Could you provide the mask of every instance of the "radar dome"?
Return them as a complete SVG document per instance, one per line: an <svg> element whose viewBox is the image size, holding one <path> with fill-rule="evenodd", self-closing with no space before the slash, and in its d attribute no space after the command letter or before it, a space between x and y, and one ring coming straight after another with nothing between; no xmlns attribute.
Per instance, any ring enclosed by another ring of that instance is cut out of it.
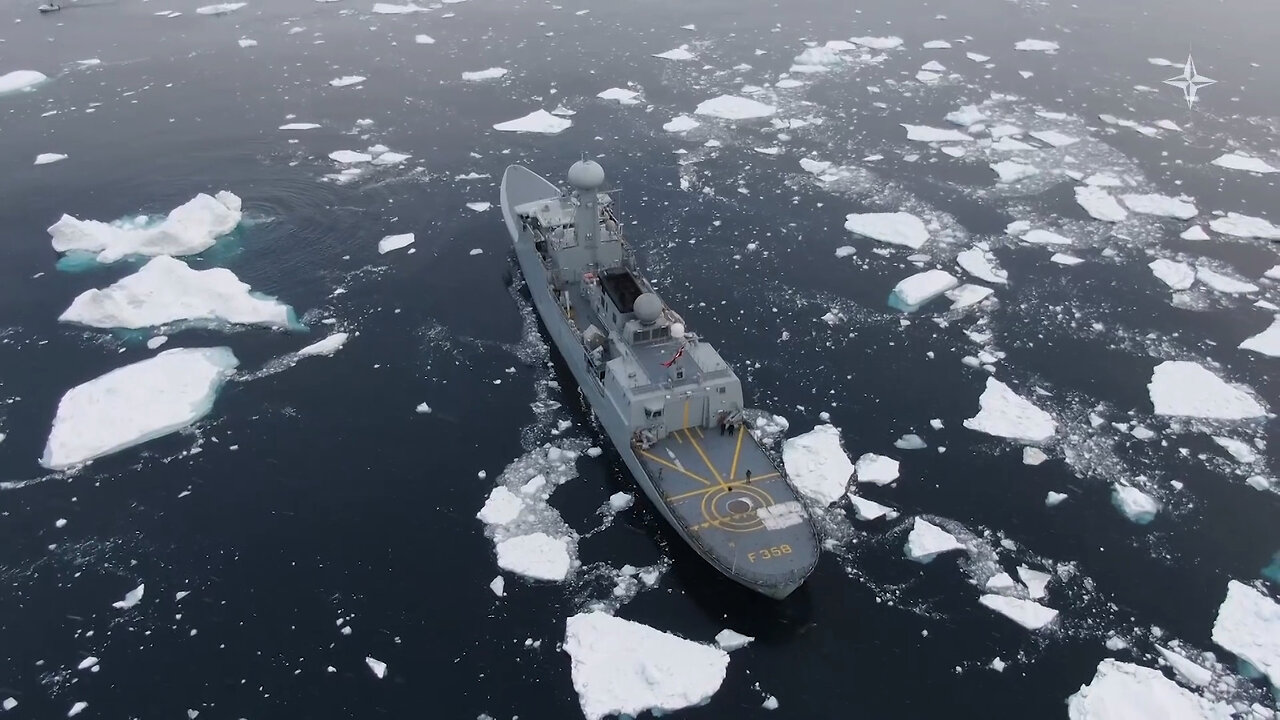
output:
<svg viewBox="0 0 1280 720"><path fill-rule="evenodd" d="M670 325L670 334L672 338L679 340L684 338L685 334L685 326L681 323L677 322Z"/></svg>
<svg viewBox="0 0 1280 720"><path fill-rule="evenodd" d="M660 316L662 309L662 303L658 296L652 293L644 293L635 299L633 310L636 317L642 324L649 325L654 323Z"/></svg>
<svg viewBox="0 0 1280 720"><path fill-rule="evenodd" d="M594 190L599 188L605 183L605 173L601 165L593 160L581 160L572 165L568 173L568 182L577 190Z"/></svg>

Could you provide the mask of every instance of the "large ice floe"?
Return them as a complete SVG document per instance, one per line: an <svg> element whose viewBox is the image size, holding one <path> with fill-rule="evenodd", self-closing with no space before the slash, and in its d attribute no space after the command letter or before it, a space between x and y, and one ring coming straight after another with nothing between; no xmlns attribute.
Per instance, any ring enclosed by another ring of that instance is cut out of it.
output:
<svg viewBox="0 0 1280 720"><path fill-rule="evenodd" d="M980 432L1030 443L1043 443L1053 438L1056 431L1056 423L1051 415L1037 407L1011 390L1007 385L994 378L988 377L984 391L979 399L979 412L974 417L964 420L964 427Z"/></svg>
<svg viewBox="0 0 1280 720"><path fill-rule="evenodd" d="M1280 172L1278 168L1272 166L1260 158L1233 153L1229 153L1220 156L1211 162L1211 164L1228 169L1245 171L1263 174Z"/></svg>
<svg viewBox="0 0 1280 720"><path fill-rule="evenodd" d="M587 720L599 720L609 716L636 717L649 710L656 715L706 703L720 687L726 676L729 656L724 649L695 642L601 612L587 612L567 618L563 649L570 655L572 683L578 695L581 709Z"/></svg>
<svg viewBox="0 0 1280 720"><path fill-rule="evenodd" d="M978 599L982 605L1012 620L1023 627L1030 630L1038 630L1052 622L1058 616L1058 611L1028 600L996 594L986 594Z"/></svg>
<svg viewBox="0 0 1280 720"><path fill-rule="evenodd" d="M532 450L510 464L504 471L476 517L486 525L485 533L494 541L498 564L502 569L530 579L546 581L561 581L567 579L577 565L577 535L548 503L548 499L558 486L577 476L576 461L586 444L581 441L570 441L558 446L547 445Z"/></svg>
<svg viewBox="0 0 1280 720"><path fill-rule="evenodd" d="M851 213L846 215L845 229L856 234L886 243L902 246L917 250L929 240L929 233L924 223L919 217L907 212L893 212L881 213Z"/></svg>
<svg viewBox="0 0 1280 720"><path fill-rule="evenodd" d="M1094 186L1085 185L1075 187L1075 194L1077 202L1089 215L1095 219L1108 222L1119 222L1124 220L1129 213L1106 191Z"/></svg>
<svg viewBox="0 0 1280 720"><path fill-rule="evenodd" d="M953 275L940 269L932 269L909 276L897 283L891 292L889 299L889 306L907 312L914 312L935 298L955 288L959 283Z"/></svg>
<svg viewBox="0 0 1280 720"><path fill-rule="evenodd" d="M218 238L231 232L242 220L241 199L226 190L211 196L203 193L173 210L158 222L147 216L107 223L91 220L81 220L64 214L60 220L48 229L51 236L53 249L62 253L91 253L99 263L110 263L132 255L150 256L165 255L178 256L195 254L210 248Z"/></svg>
<svg viewBox="0 0 1280 720"><path fill-rule="evenodd" d="M1228 212L1225 216L1214 218L1209 224L1211 229L1216 232L1236 237L1280 240L1280 228L1264 219L1232 212Z"/></svg>
<svg viewBox="0 0 1280 720"><path fill-rule="evenodd" d="M1120 198L1128 209L1136 213L1187 220L1196 216L1199 212L1193 203L1159 194L1124 194Z"/></svg>
<svg viewBox="0 0 1280 720"><path fill-rule="evenodd" d="M1072 695L1066 703L1069 720L1228 720L1234 716L1229 705L1210 701L1185 689L1157 670L1108 658L1101 661L1091 682Z"/></svg>
<svg viewBox="0 0 1280 720"><path fill-rule="evenodd" d="M776 114L777 108L752 99L729 95L722 95L699 103L695 109L695 114L727 120L743 120L767 117Z"/></svg>
<svg viewBox="0 0 1280 720"><path fill-rule="evenodd" d="M966 549L964 544L951 534L939 527L917 516L913 521L913 526L908 536L904 551L907 557L919 563L928 563L941 554L948 552Z"/></svg>
<svg viewBox="0 0 1280 720"><path fill-rule="evenodd" d="M1213 641L1238 657L1266 676L1273 688L1280 688L1280 604L1252 587L1238 581L1233 580L1228 583L1227 594L1218 612L1212 631Z"/></svg>
<svg viewBox="0 0 1280 720"><path fill-rule="evenodd" d="M968 274L978 279L995 284L1007 284L1007 272L995 266L995 259L981 248L975 247L962 251L956 255L956 262Z"/></svg>
<svg viewBox="0 0 1280 720"><path fill-rule="evenodd" d="M0 94L33 89L33 88L49 79L43 72L32 70L16 70L0 75Z"/></svg>
<svg viewBox="0 0 1280 720"><path fill-rule="evenodd" d="M1149 266L1155 277L1163 282L1175 291L1187 290L1194 284L1196 277L1196 271L1188 264L1161 258L1151 262Z"/></svg>
<svg viewBox="0 0 1280 720"><path fill-rule="evenodd" d="M559 117L544 110L540 109L519 118L495 124L493 128L499 131L546 134L557 134L572 126L572 121L567 118Z"/></svg>
<svg viewBox="0 0 1280 720"><path fill-rule="evenodd" d="M842 447L839 430L831 424L817 426L809 432L787 440L783 443L782 456L787 473L797 490L809 498L824 505L832 504L844 495L855 468Z"/></svg>
<svg viewBox="0 0 1280 720"><path fill-rule="evenodd" d="M854 467L857 482L879 485L889 484L897 480L899 476L899 462L893 458L873 453L867 453L859 457Z"/></svg>
<svg viewBox="0 0 1280 720"><path fill-rule="evenodd" d="M256 325L285 328L301 327L292 308L270 297L257 295L230 270L219 267L197 272L182 261L168 256L157 256L139 270L102 290L92 289L78 295L58 320L94 327L135 329L160 326L178 322L199 324Z"/></svg>
<svg viewBox="0 0 1280 720"><path fill-rule="evenodd" d="M228 347L172 349L144 360L118 368L67 391L60 400L46 447L40 461L44 467L57 470L68 468L170 433L194 423L209 412L219 391L238 365L238 360Z"/></svg>
<svg viewBox="0 0 1280 720"><path fill-rule="evenodd" d="M1188 361L1165 361L1155 367L1148 389L1156 414L1162 415L1222 420L1240 420L1261 417L1267 413L1262 405L1243 389L1229 384L1207 369L1197 363Z"/></svg>
<svg viewBox="0 0 1280 720"><path fill-rule="evenodd" d="M1271 325L1263 331L1246 339L1240 344L1239 348L1272 357L1280 357L1280 316L1275 316Z"/></svg>

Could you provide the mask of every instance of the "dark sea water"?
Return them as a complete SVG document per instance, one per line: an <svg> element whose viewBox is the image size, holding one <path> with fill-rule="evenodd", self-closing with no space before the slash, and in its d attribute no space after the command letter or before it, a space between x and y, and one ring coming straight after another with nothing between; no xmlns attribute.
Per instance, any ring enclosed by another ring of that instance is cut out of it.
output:
<svg viewBox="0 0 1280 720"><path fill-rule="evenodd" d="M1189 222L1139 217L1116 227L1088 219L1065 177L1020 191L996 186L986 162L906 140L900 123L948 127L944 114L997 94L1029 130L1037 109L1068 114L1081 142L1033 164L1126 175L1142 191L1194 197L1203 226L1217 209L1280 220L1279 176L1224 170L1209 161L1234 150L1280 166L1280 52L1274 42L1280 6L1272 2L962 2L609 3L468 1L410 15L374 15L367 1L254 0L229 15L198 16L193 0L86 0L44 17L31 2L0 0L0 71L38 69L51 79L32 91L0 96L0 544L0 695L20 702L6 717L57 718L82 701L86 718L503 718L581 718L563 642L565 618L611 595L611 568L663 564L669 570L616 614L704 643L727 626L757 639L732 655L726 681L710 702L679 717L1056 718L1105 656L1158 668L1155 645L1177 640L1188 654L1217 653L1220 677L1235 678L1236 662L1210 635L1228 580L1256 583L1280 546L1280 498L1244 482L1251 475L1275 478L1279 439L1274 420L1205 426L1154 416L1146 385L1161 360L1196 360L1280 406L1279 360L1236 348L1272 322L1255 300L1280 301L1280 285L1261 276L1280 256L1264 239L1179 240ZM507 465L548 441L602 445L568 373L535 329L497 208L497 178L516 161L556 181L584 152L603 162L643 265L671 304L739 370L751 404L788 418L791 437L810 430L827 411L852 459L870 451L901 458L902 479L858 492L901 511L896 521L857 522L844 500L822 515L828 550L807 585L783 603L758 598L712 574L642 499L598 533L598 509L611 493L636 489L616 455L586 458L550 502L580 538L581 569L565 584L533 583L507 574L505 598L491 593L495 551L475 515ZM146 336L76 328L56 321L75 295L135 272L138 261L60 271L46 229L64 213L104 221L169 210L199 193L226 189L244 198L246 223L190 264L231 269L254 289L293 305L308 332L179 330L164 347L230 346L241 367L198 426L54 475L37 464L60 396L72 386L149 355ZM660 126L714 96L776 81L809 42L889 34L906 40L881 62L843 64L793 90L756 96L779 106L778 117L822 120L780 132L766 120L704 123L684 137ZM1042 466L1023 465L1020 445L964 429L989 374L961 363L979 351L967 330L992 332L996 377L1053 414L1060 429ZM985 239L1011 280L981 307L947 312L944 298L907 317L886 304L893 285L917 269L955 267L955 252ZM976 603L995 562L1011 573L1020 563L1058 574L1044 603L1062 613L1052 628L1032 633ZM947 240L923 247L928 259L844 231L845 213L903 209L936 221ZM1177 303L1146 266L1155 256L1200 261L1261 287L1249 296L1194 290ZM979 549L921 566L902 557L913 516L932 517ZM380 143L413 158L338 184L328 153ZM1050 251L1003 235L1018 218L1074 236L1079 267L1048 262ZM562 104L577 112L560 135L497 133L491 125ZM1111 486L1134 482L1162 503L1154 522L1135 525L1111 507ZM1165 79L1179 73L1189 48L1210 84L1192 109ZM1275 708L1267 682L1236 679L1206 693ZM1208 434L1266 442L1252 468L1232 463ZM352 334L334 356L278 361L331 330ZM868 172L823 184L797 165L805 156ZM1149 136L1099 120L1098 114L1181 127ZM379 238L413 231L415 252L377 253ZM629 86L643 94L633 106L595 98L602 89ZM931 59L955 73L932 85L913 77ZM1013 50L1026 37L1059 42L1057 54ZM650 57L686 43L699 58L680 63ZM145 600L127 612L111 606L142 582ZM462 71L508 68L499 80L463 82ZM1143 442L1110 423L1141 423L1158 434ZM904 432L922 435L927 450L894 449ZM319 130L280 132L284 122L319 122ZM53 165L31 166L43 151L69 155ZM535 413L541 387L560 408ZM375 679L364 658L386 662L387 677ZM342 75L367 76L358 86L330 87ZM101 659L97 671L75 670L86 655ZM834 307L845 319L833 327L820 318ZM1046 509L1050 489L1070 498Z"/></svg>

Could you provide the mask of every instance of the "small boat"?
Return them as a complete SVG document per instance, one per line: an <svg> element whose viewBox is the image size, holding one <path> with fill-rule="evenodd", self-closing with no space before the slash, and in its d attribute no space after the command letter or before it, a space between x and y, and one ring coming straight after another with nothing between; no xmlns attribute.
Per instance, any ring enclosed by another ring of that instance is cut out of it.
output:
<svg viewBox="0 0 1280 720"><path fill-rule="evenodd" d="M37 10L41 13L50 13L59 11L63 8L59 5L54 3L49 3L38 6Z"/></svg>

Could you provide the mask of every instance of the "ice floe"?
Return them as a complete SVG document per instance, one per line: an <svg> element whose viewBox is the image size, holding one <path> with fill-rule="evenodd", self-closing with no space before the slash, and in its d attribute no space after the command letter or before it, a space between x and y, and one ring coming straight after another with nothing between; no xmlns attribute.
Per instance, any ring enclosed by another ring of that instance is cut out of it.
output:
<svg viewBox="0 0 1280 720"><path fill-rule="evenodd" d="M615 87L604 90L596 95L600 99L616 101L623 105L632 105L640 102L637 98L641 95L638 91L622 88Z"/></svg>
<svg viewBox="0 0 1280 720"><path fill-rule="evenodd" d="M73 703L67 714L67 717L74 717L80 714L85 709L88 707L88 703L83 701L78 701Z"/></svg>
<svg viewBox="0 0 1280 720"><path fill-rule="evenodd" d="M1007 273L994 265L994 258L980 248L970 248L957 254L956 259L957 264L967 273L978 279L995 284L1007 284Z"/></svg>
<svg viewBox="0 0 1280 720"><path fill-rule="evenodd" d="M699 103L695 110L695 114L729 120L742 120L768 117L776 114L777 108L752 99L729 95L722 95Z"/></svg>
<svg viewBox="0 0 1280 720"><path fill-rule="evenodd" d="M404 4L382 3L375 3L372 8L373 14L400 15L418 13L426 13L431 9L411 3Z"/></svg>
<svg viewBox="0 0 1280 720"><path fill-rule="evenodd" d="M132 590L128 591L122 600L114 602L111 606L117 609L126 610L134 607L143 599L145 592L145 582Z"/></svg>
<svg viewBox="0 0 1280 720"><path fill-rule="evenodd" d="M1196 267L1196 279L1214 291L1229 294L1244 294L1258 292L1259 286L1223 274L1204 267Z"/></svg>
<svg viewBox="0 0 1280 720"><path fill-rule="evenodd" d="M931 269L910 276L895 284L890 296L890 305L906 312L913 312L937 297L959 285L957 278L947 272L939 269Z"/></svg>
<svg viewBox="0 0 1280 720"><path fill-rule="evenodd" d="M949 128L938 128L929 126L900 123L907 131L907 137L908 141L931 142L967 142L973 140L972 136L960 131Z"/></svg>
<svg viewBox="0 0 1280 720"><path fill-rule="evenodd" d="M36 86L48 80L46 74L33 70L16 70L0 75L0 94L32 89Z"/></svg>
<svg viewBox="0 0 1280 720"><path fill-rule="evenodd" d="M1048 507L1054 507L1066 500L1069 496L1066 494L1053 491L1049 491L1046 495L1045 504Z"/></svg>
<svg viewBox="0 0 1280 720"><path fill-rule="evenodd" d="M283 328L300 327L292 308L272 298L255 294L227 268L213 268L202 271L194 270L182 261L168 256L157 256L139 270L102 290L90 289L76 297L68 309L59 316L60 321L102 328L126 328L135 329L184 322L238 325L260 325Z"/></svg>
<svg viewBox="0 0 1280 720"><path fill-rule="evenodd" d="M1047 586L1053 576L1047 573L1029 568L1024 565L1019 565L1017 571L1019 578L1026 587L1028 595L1032 600L1037 600L1046 596L1047 592Z"/></svg>
<svg viewBox="0 0 1280 720"><path fill-rule="evenodd" d="M1085 262L1085 259L1062 253L1056 253L1049 258L1053 262L1066 266L1073 266Z"/></svg>
<svg viewBox="0 0 1280 720"><path fill-rule="evenodd" d="M653 54L653 57L670 60L680 61L695 60L695 55L686 48L689 46L682 46L677 48L660 53Z"/></svg>
<svg viewBox="0 0 1280 720"><path fill-rule="evenodd" d="M1020 239L1029 243L1043 245L1070 245L1074 243L1071 239L1057 233L1048 230L1040 229L1032 229L1022 234Z"/></svg>
<svg viewBox="0 0 1280 720"><path fill-rule="evenodd" d="M568 547L568 539L561 537L553 537L541 531L530 534L510 537L496 544L497 565L504 570L532 579L552 581L563 581L572 569L573 560Z"/></svg>
<svg viewBox="0 0 1280 720"><path fill-rule="evenodd" d="M1280 316L1276 316L1270 326L1263 331L1246 339L1239 345L1240 349L1248 350L1272 357L1280 357Z"/></svg>
<svg viewBox="0 0 1280 720"><path fill-rule="evenodd" d="M558 134L573 125L571 120L554 115L544 110L539 109L519 118L493 125L496 131L549 134Z"/></svg>
<svg viewBox="0 0 1280 720"><path fill-rule="evenodd" d="M921 218L906 212L889 212L887 213L851 213L846 215L845 229L860 235L883 242L918 249L929 240L929 232Z"/></svg>
<svg viewBox="0 0 1280 720"><path fill-rule="evenodd" d="M69 156L65 154L53 153L40 153L35 159L33 165L41 165L50 164L64 160Z"/></svg>
<svg viewBox="0 0 1280 720"><path fill-rule="evenodd" d="M366 657L365 662L369 668L378 679L382 679L385 677L387 670L387 664L372 657Z"/></svg>
<svg viewBox="0 0 1280 720"><path fill-rule="evenodd" d="M917 562L928 563L941 554L948 552L965 549L965 545L948 532L921 518L917 517L913 521L913 527L909 534L904 550L907 557Z"/></svg>
<svg viewBox="0 0 1280 720"><path fill-rule="evenodd" d="M322 125L315 123L304 123L290 123L279 126L278 130L285 131L298 131L316 129L320 128Z"/></svg>
<svg viewBox="0 0 1280 720"><path fill-rule="evenodd" d="M874 50L886 50L898 48L903 44L902 38L894 36L877 37L869 36L848 38L850 42Z"/></svg>
<svg viewBox="0 0 1280 720"><path fill-rule="evenodd" d="M1210 230L1235 237L1280 240L1280 228L1264 219L1232 212L1228 212L1224 217L1217 217L1210 221Z"/></svg>
<svg viewBox="0 0 1280 720"><path fill-rule="evenodd" d="M238 365L238 360L228 347L174 349L116 369L68 390L61 398L40 464L53 470L66 469L176 431L197 421L209 412L220 389Z"/></svg>
<svg viewBox="0 0 1280 720"><path fill-rule="evenodd" d="M1139 524L1148 524L1153 520L1160 510L1160 505L1155 499L1138 489L1129 485L1118 483L1113 486L1111 498L1113 506L1132 522Z"/></svg>
<svg viewBox="0 0 1280 720"><path fill-rule="evenodd" d="M415 242L415 237L413 233L404 233L386 236L379 241L378 246L378 250L379 254L385 254L403 248L407 247Z"/></svg>
<svg viewBox="0 0 1280 720"><path fill-rule="evenodd" d="M1280 688L1280 604L1252 587L1232 579L1228 584L1226 597L1220 607L1212 631L1212 637L1214 642L1246 662L1268 678L1273 687Z"/></svg>
<svg viewBox="0 0 1280 720"><path fill-rule="evenodd" d="M848 497L858 519L864 521L869 521L881 518L892 520L898 517L899 513L891 507L863 498L850 492Z"/></svg>
<svg viewBox="0 0 1280 720"><path fill-rule="evenodd" d="M1211 161L1211 164L1228 169L1245 171L1262 174L1280 172L1278 168L1272 166L1262 159L1235 153L1226 153Z"/></svg>
<svg viewBox="0 0 1280 720"><path fill-rule="evenodd" d="M1051 623L1058 615L1058 611L1028 600L996 594L986 594L979 598L980 604L1012 620L1023 627L1030 630L1038 630Z"/></svg>
<svg viewBox="0 0 1280 720"><path fill-rule="evenodd" d="M331 152L327 155L330 159L341 164L357 164L369 162L374 158L371 154L362 152L345 149Z"/></svg>
<svg viewBox="0 0 1280 720"><path fill-rule="evenodd" d="M1186 220L1194 217L1199 213L1192 203L1158 194L1123 194L1121 199L1129 210L1138 213Z"/></svg>
<svg viewBox="0 0 1280 720"><path fill-rule="evenodd" d="M1188 264L1162 258L1153 261L1148 265L1155 277L1163 282L1175 291L1187 290L1194 284L1196 277L1195 270Z"/></svg>
<svg viewBox="0 0 1280 720"><path fill-rule="evenodd" d="M259 44L256 40L248 38L240 38L236 43L242 48L246 48L255 47Z"/></svg>
<svg viewBox="0 0 1280 720"><path fill-rule="evenodd" d="M1105 191L1095 186L1076 186L1075 191L1075 196L1078 203L1090 216L1098 220L1109 222L1119 222L1124 220L1128 213L1112 196Z"/></svg>
<svg viewBox="0 0 1280 720"><path fill-rule="evenodd" d="M1213 679L1213 672L1208 669L1168 648L1157 645L1156 649L1164 660L1174 671L1177 676L1192 685L1199 687L1209 686Z"/></svg>
<svg viewBox="0 0 1280 720"><path fill-rule="evenodd" d="M1033 443L1042 443L1051 439L1056 431L1056 423L1050 415L1015 393L1005 384L994 378L989 377L979 401L980 409L975 417L964 420L964 427L983 433Z"/></svg>
<svg viewBox="0 0 1280 720"><path fill-rule="evenodd" d="M1031 165L1010 160L1006 160L990 164L991 169L996 172L1000 183L1013 183L1026 178L1039 174L1039 169Z"/></svg>
<svg viewBox="0 0 1280 720"><path fill-rule="evenodd" d="M464 71L461 75L462 79L468 81L481 81L495 79L505 76L508 72L507 68L497 67L492 67L478 71Z"/></svg>
<svg viewBox="0 0 1280 720"><path fill-rule="evenodd" d="M344 346L351 336L346 332L335 332L321 340L306 346L293 354L297 357L331 356Z"/></svg>
<svg viewBox="0 0 1280 720"><path fill-rule="evenodd" d="M787 473L796 489L809 498L824 505L832 504L844 495L854 471L854 466L841 445L839 430L830 424L817 426L809 432L786 440L783 444L782 455Z"/></svg>
<svg viewBox="0 0 1280 720"><path fill-rule="evenodd" d="M231 13L244 7L248 4L244 2L231 2L229 3L221 3L198 7L195 11L196 14L205 15L219 15Z"/></svg>
<svg viewBox="0 0 1280 720"><path fill-rule="evenodd" d="M1249 393L1224 381L1209 370L1197 363L1189 361L1165 361L1155 367L1148 389L1156 414L1160 415L1225 420L1241 420L1265 416L1266 411Z"/></svg>
<svg viewBox="0 0 1280 720"><path fill-rule="evenodd" d="M431 36L424 34L416 34L414 40L415 44L427 45L432 44L436 42Z"/></svg>
<svg viewBox="0 0 1280 720"><path fill-rule="evenodd" d="M1036 51L1048 53L1055 53L1059 48L1058 42L1033 39L1026 39L1015 43L1015 50L1024 51Z"/></svg>
<svg viewBox="0 0 1280 720"><path fill-rule="evenodd" d="M1258 458L1258 454L1251 446L1244 442L1231 438L1223 436L1212 436L1213 441L1228 452L1236 461L1245 464L1253 464Z"/></svg>
<svg viewBox="0 0 1280 720"><path fill-rule="evenodd" d="M1036 466L1041 464L1047 460L1048 456L1041 450L1035 447L1024 447L1023 452L1023 464L1031 466Z"/></svg>
<svg viewBox="0 0 1280 720"><path fill-rule="evenodd" d="M577 535L547 502L556 488L576 475L576 458L586 443L571 441L560 447L548 445L534 449L511 463L505 470L477 516L485 525L485 533L494 543L500 566L510 571L545 580L563 580L577 567L576 554Z"/></svg>
<svg viewBox="0 0 1280 720"><path fill-rule="evenodd" d="M1031 131L1030 136L1053 147L1065 147L1079 142L1079 138L1073 137L1057 131L1050 130L1044 131Z"/></svg>
<svg viewBox="0 0 1280 720"><path fill-rule="evenodd" d="M148 218L108 223L90 220L80 220L66 214L48 230L51 236L53 249L61 253L74 252L93 253L99 263L111 263L128 256L189 255L201 252L212 246L218 238L231 232L242 220L240 197L222 190L215 197L202 193L170 212L162 222L154 223Z"/></svg>
<svg viewBox="0 0 1280 720"><path fill-rule="evenodd" d="M663 125L663 130L668 132L681 133L697 128L702 124L690 116L681 115L674 118Z"/></svg>
<svg viewBox="0 0 1280 720"><path fill-rule="evenodd" d="M727 628L720 631L715 637L715 641L718 647L726 652L730 652L745 647L753 641L754 637L744 635L733 630Z"/></svg>
<svg viewBox="0 0 1280 720"><path fill-rule="evenodd" d="M892 458L873 453L864 453L857 461L854 466L855 477L858 482L868 483L878 485L885 485L893 482L899 478L899 462Z"/></svg>
<svg viewBox="0 0 1280 720"><path fill-rule="evenodd" d="M334 87L345 87L359 84L364 82L368 79L364 76L354 75L349 75L347 76L343 76L330 80L329 84Z"/></svg>
<svg viewBox="0 0 1280 720"><path fill-rule="evenodd" d="M947 291L944 295L952 301L951 309L956 310L968 307L981 302L993 294L993 290L985 286L965 283Z"/></svg>
<svg viewBox="0 0 1280 720"><path fill-rule="evenodd" d="M1093 680L1068 698L1067 711L1070 720L1229 720L1233 717L1232 708L1228 705L1211 701L1197 695L1182 687L1157 670L1108 658L1100 661Z"/></svg>
<svg viewBox="0 0 1280 720"><path fill-rule="evenodd" d="M1193 225L1179 235L1180 239L1195 241L1202 241L1210 239L1207 233L1198 225Z"/></svg>
<svg viewBox="0 0 1280 720"><path fill-rule="evenodd" d="M601 612L587 612L567 618L563 649L571 657L571 678L586 720L600 720L609 716L637 717L647 711L662 714L707 702L718 690L726 675L729 658L727 652L717 647L698 643Z"/></svg>

